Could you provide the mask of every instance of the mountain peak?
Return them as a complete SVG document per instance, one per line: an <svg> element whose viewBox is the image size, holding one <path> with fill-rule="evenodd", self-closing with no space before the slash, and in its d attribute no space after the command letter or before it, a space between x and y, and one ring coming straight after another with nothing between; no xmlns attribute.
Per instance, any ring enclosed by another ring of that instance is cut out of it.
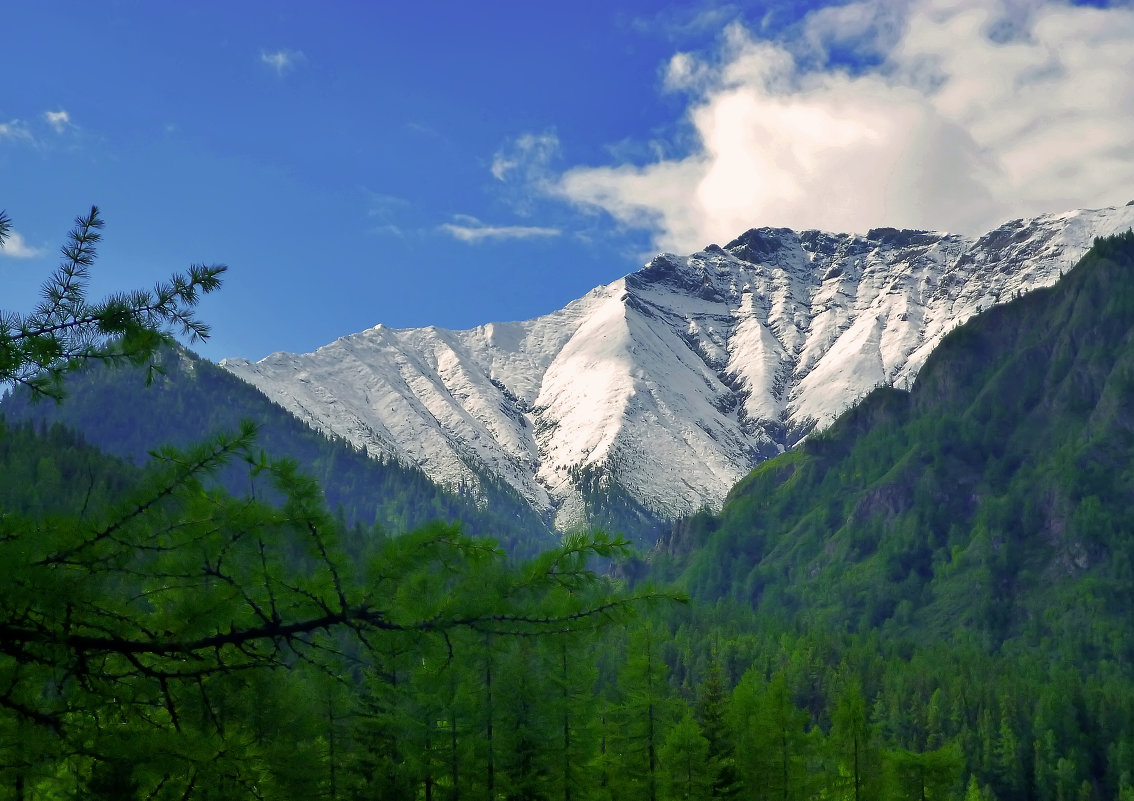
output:
<svg viewBox="0 0 1134 801"><path fill-rule="evenodd" d="M720 505L731 486L759 461L789 448L816 426L822 427L878 384L909 385L944 334L983 308L1056 281L1098 237L1124 231L1134 223L1134 207L1079 211L1009 222L975 240L944 232L875 228L862 235L764 227L751 229L723 247L712 245L692 255L661 254L633 273L540 318L461 331L430 328L398 330L377 326L305 355L275 354L255 364L230 359L223 364L311 425L415 465L445 485L475 486L487 473L509 484L563 530L583 523L643 531L658 521Z"/></svg>
<svg viewBox="0 0 1134 801"><path fill-rule="evenodd" d="M725 250L737 258L750 263L759 263L773 257L781 250L798 246L800 236L794 231L787 228L776 228L762 227L751 229L725 246Z"/></svg>

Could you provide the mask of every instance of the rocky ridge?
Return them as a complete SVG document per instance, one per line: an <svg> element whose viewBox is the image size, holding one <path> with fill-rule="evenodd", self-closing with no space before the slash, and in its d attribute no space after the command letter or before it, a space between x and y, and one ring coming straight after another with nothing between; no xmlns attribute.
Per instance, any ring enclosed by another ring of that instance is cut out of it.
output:
<svg viewBox="0 0 1134 801"><path fill-rule="evenodd" d="M982 309L1055 281L1079 259L1095 239L1134 227L1134 206L1015 219L976 239L946 233L878 228L861 235L754 228L723 247L712 245L693 255L660 254L639 271L593 291L553 313L523 322L491 323L463 332L430 327L398 330L380 326L339 339L309 354L276 353L256 363L234 358L220 363L313 427L418 466L438 482L451 486L476 484L485 472L501 477L562 530L588 522L593 498L606 493L625 497L645 518L666 519L721 505L728 490L757 463L790 447L817 426L821 428L879 383L908 386L944 334Z"/></svg>

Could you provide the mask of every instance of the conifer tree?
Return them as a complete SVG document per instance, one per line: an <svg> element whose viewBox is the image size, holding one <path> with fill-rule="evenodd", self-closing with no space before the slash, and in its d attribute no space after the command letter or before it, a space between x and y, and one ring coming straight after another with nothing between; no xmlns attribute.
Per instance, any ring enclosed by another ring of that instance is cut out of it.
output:
<svg viewBox="0 0 1134 801"><path fill-rule="evenodd" d="M1007 801L1023 797L1024 785L1024 763L1019 740L1010 711L1006 705L1002 703L999 729L994 750L994 763L998 795Z"/></svg>
<svg viewBox="0 0 1134 801"><path fill-rule="evenodd" d="M584 634L569 634L547 639L546 646L550 652L550 672L546 679L548 688L553 694L551 704L558 731L555 759L558 764L554 772L552 797L569 801L581 801L586 798L593 781L595 764L598 759L598 728L595 724L597 671L594 662L592 645Z"/></svg>
<svg viewBox="0 0 1134 801"><path fill-rule="evenodd" d="M867 718L865 700L862 693L860 681L855 677L847 681L837 698L832 716L832 727L829 741L836 760L838 780L834 782L839 792L838 797L847 801L866 801L879 796L881 788L881 755L876 742L876 737Z"/></svg>
<svg viewBox="0 0 1134 801"><path fill-rule="evenodd" d="M667 681L668 668L662 658L662 634L652 622L631 629L625 663L617 677L621 701L615 711L616 725L612 744L617 756L611 783L614 797L639 797L648 801L659 801L659 753L672 722Z"/></svg>
<svg viewBox="0 0 1134 801"><path fill-rule="evenodd" d="M709 662L705 678L698 687L695 706L695 717L709 745L708 758L713 777L712 798L730 798L734 796L736 779L735 772L734 739L729 717L729 693L719 659L715 653Z"/></svg>
<svg viewBox="0 0 1134 801"><path fill-rule="evenodd" d="M498 762L498 783L505 798L527 801L549 797L556 778L554 748L559 739L558 724L543 690L542 679L554 667L532 640L523 639L512 643L502 662L500 679L509 689L498 708L501 716Z"/></svg>
<svg viewBox="0 0 1134 801"><path fill-rule="evenodd" d="M907 801L941 801L952 798L960 781L962 766L962 754L956 744L949 744L933 751L918 753L902 750L891 752L887 759L889 791L892 798Z"/></svg>
<svg viewBox="0 0 1134 801"><path fill-rule="evenodd" d="M668 733L659 755L660 771L662 776L660 797L666 801L709 801L713 796L715 774L709 752L710 744L695 719L687 712Z"/></svg>
<svg viewBox="0 0 1134 801"><path fill-rule="evenodd" d="M805 730L808 715L797 708L792 700L783 675L777 672L766 684L762 676L749 670L735 688L732 703L737 740L737 769L746 789L753 797L770 801L792 801L808 797L810 782L807 767L811 757L812 745Z"/></svg>

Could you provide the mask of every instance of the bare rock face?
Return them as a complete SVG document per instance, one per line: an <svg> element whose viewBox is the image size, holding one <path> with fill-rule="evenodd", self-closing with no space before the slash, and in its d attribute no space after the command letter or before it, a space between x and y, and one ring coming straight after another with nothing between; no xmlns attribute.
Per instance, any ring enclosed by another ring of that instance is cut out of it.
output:
<svg viewBox="0 0 1134 801"><path fill-rule="evenodd" d="M221 363L311 426L420 467L441 484L475 486L486 473L502 478L563 530L587 523L592 500L603 493L623 499L642 515L661 520L719 507L730 488L757 463L790 447L816 427L823 427L879 383L907 387L945 333L981 310L1058 280L1098 238L1134 226L1134 206L1013 220L975 240L951 234L881 228L859 235L763 228L752 229L724 247L713 245L691 256L659 255L639 271L600 288L546 316L523 322L491 323L467 331L373 327L303 355L276 353L257 363L232 358Z"/></svg>

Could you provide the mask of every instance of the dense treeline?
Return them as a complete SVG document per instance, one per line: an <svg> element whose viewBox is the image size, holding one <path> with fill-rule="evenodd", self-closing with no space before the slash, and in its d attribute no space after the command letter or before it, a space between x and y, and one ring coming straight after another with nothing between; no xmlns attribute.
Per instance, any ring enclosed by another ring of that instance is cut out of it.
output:
<svg viewBox="0 0 1134 801"><path fill-rule="evenodd" d="M655 798L922 798L1071 799L1130 798L1134 762L1134 688L1129 671L1109 657L1085 663L1077 651L1060 654L1009 643L996 652L974 634L897 636L887 630L850 634L755 613L744 604L662 603L639 620L599 617L605 628L511 630L505 621L446 631L387 631L363 645L341 632L312 651L301 646L258 671L217 672L196 688L208 702L178 696L178 724L119 708L114 735L84 733L109 756L97 759L65 748L61 756L51 729L9 713L0 729L3 798L24 797L143 798L165 781L171 798L186 791L185 767L195 779L193 798ZM418 620L433 620L439 605L490 622L496 611L522 609L534 616L560 616L601 585L563 594L545 580L562 554L522 566L510 565L485 544L460 538L452 529L438 527L399 538L375 531L348 547L372 568L366 583L392 613ZM5 430L2 471L7 514L40 504L38 487L52 488L53 507L41 511L48 520L137 484L137 477L57 427L38 430L25 425ZM282 575L318 564L299 548ZM202 619L180 602L164 625ZM69 712L86 720L94 710L82 705Z"/></svg>
<svg viewBox="0 0 1134 801"><path fill-rule="evenodd" d="M586 705L572 706L590 687L576 671L578 648L597 627L621 620L649 593L630 595L587 570L589 560L617 556L623 545L601 537L575 537L529 561L510 560L490 541L466 538L454 527L437 524L395 537L377 528L358 541L326 512L315 484L296 474L292 463L267 461L253 450L251 428L182 451L166 448L142 470L102 455L58 426L38 430L29 424L0 428L0 562L5 568L0 606L0 798L233 798L408 797L419 791L432 798L461 769L473 774L482 722L497 726L495 775L502 787L537 781L544 764L545 668L557 659L561 704L554 713L567 729L587 721ZM206 481L211 473L234 460L244 464L251 485L248 496L234 498ZM476 687L485 674L497 673L498 698L486 697ZM266 505L254 499L270 487L284 502Z"/></svg>
<svg viewBox="0 0 1134 801"><path fill-rule="evenodd" d="M0 414L0 510L16 510L39 515L63 512L78 513L126 491L138 471L131 465L90 446L74 431L61 425L34 424L29 422L11 425Z"/></svg>
<svg viewBox="0 0 1134 801"><path fill-rule="evenodd" d="M1014 799L1134 798L1134 683L1128 670L1113 662L1078 663L1032 649L990 653L983 642L963 631L950 638L891 638L879 633L841 634L822 627L791 631L778 628L741 606L693 605L686 612L670 613L664 653L677 709L670 721L691 714L705 740L715 744L707 764L716 766L717 793L689 797L792 798L961 798L972 792L979 798ZM719 790L724 776L736 795Z"/></svg>

